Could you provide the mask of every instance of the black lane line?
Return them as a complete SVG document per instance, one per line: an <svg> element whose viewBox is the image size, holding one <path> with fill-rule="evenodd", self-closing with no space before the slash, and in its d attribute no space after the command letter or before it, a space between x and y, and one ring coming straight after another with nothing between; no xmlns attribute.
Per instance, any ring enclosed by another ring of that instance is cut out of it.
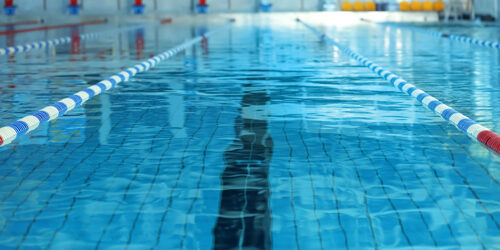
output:
<svg viewBox="0 0 500 250"><path fill-rule="evenodd" d="M306 154L306 158L308 165L308 173L310 185L312 193L313 207L313 214L317 223L317 233L319 238L320 248L324 250L321 230L321 223L317 215L317 209L316 196L313 178L312 177L312 167L310 159L310 153L308 148L307 145L304 140L302 130L303 132L303 120L301 120L300 124L299 133L299 137L305 149Z"/></svg>
<svg viewBox="0 0 500 250"><path fill-rule="evenodd" d="M208 149L208 148L214 137L219 127L219 122L221 115L223 112L223 106L222 109L219 113L216 119L216 121L215 128L211 134L207 143L204 148L202 160L202 166L199 178L196 187L196 191L194 199L193 199L187 212L185 215L184 226L184 234L180 242L180 244L179 249L183 249L184 242L186 237L187 237L187 228L189 215L190 215L194 207L195 202L197 201L203 176L206 166L206 157Z"/></svg>
<svg viewBox="0 0 500 250"><path fill-rule="evenodd" d="M342 134L339 134L339 144L341 145L345 152L348 158L352 163L354 167L357 179L360 185L363 190L363 204L365 208L365 214L369 222L369 226L374 246L374 249L378 250L378 244L377 239L376 239L371 216L369 212L368 204L367 199L367 190L362 181L360 176L359 171L357 164L352 158L349 153L347 149L341 141L342 141Z"/></svg>
<svg viewBox="0 0 500 250"><path fill-rule="evenodd" d="M424 183L423 181L417 173L414 168L410 168L415 177L426 191L427 195L433 202L438 209L442 218L446 225L451 237L457 245L459 249L462 249L461 243L459 242L454 233L448 220L444 214L442 207L438 204L437 200L433 197L429 189ZM399 151L403 152L404 150L403 146L402 145L401 140L397 140L397 143ZM412 164L413 162L408 159L406 155L408 154L402 154L408 164ZM387 126L389 129L390 133L394 133L393 129L392 128L388 123ZM474 233L477 235L477 232ZM479 241L481 244L483 243Z"/></svg>
<svg viewBox="0 0 500 250"><path fill-rule="evenodd" d="M55 190L51 195L45 202L44 205L32 219L25 232L22 239L18 244L16 248L19 249L23 243L26 239L32 227L37 219L48 206L53 197L60 191L61 185L65 183L69 178L74 170L79 166L95 152L101 145L97 144L93 151L78 164L71 168L67 174L64 180L58 184ZM135 126L149 110L148 108L140 117L135 121L128 133L124 137L124 141L128 137L132 130ZM63 166L65 161L71 156L73 152L74 152L85 145L85 143L81 143L78 147L73 150L71 154L68 155L60 165L59 167ZM128 116L124 116L110 129L112 130L118 126ZM98 131L96 130L94 134ZM90 138L92 137L87 137Z"/></svg>
<svg viewBox="0 0 500 250"><path fill-rule="evenodd" d="M293 148L291 144L290 143L288 136L286 132L286 126L287 122L285 117L284 122L282 129L283 132L285 137L285 140L289 148L289 152L288 165L287 170L289 175L290 181L290 205L292 210L293 216L293 220L295 236L295 242L298 250L300 250L300 246L298 238L298 236L297 217L295 207L294 197L295 199L294 191L294 187L293 180L294 176L291 169L291 164L293 157Z"/></svg>
<svg viewBox="0 0 500 250"><path fill-rule="evenodd" d="M235 136L234 141L224 150L224 160L225 168L221 175L221 190L218 214L215 225L212 231L213 239L213 249L272 249L271 228L271 211L269 205L270 190L269 185L269 168L273 153L274 144L268 129L268 116L265 111L269 97L266 91L245 91L241 103L240 114L234 121ZM254 116L244 117L246 109L250 109Z"/></svg>
<svg viewBox="0 0 500 250"><path fill-rule="evenodd" d="M199 127L195 130L186 143L181 158L181 166L179 169L174 186L171 189L169 195L168 204L163 213L161 219L160 224L154 245L150 248L154 248L158 246L161 237L163 225L169 210L173 203L173 193L177 187L181 176L183 171L185 167L185 154L187 151L191 142L194 138L196 134L200 131L203 125L203 122L204 118L208 111L208 108L206 108L200 117ZM160 165L167 151L166 149L162 154L161 158L160 159L159 163Z"/></svg>
<svg viewBox="0 0 500 250"><path fill-rule="evenodd" d="M455 173L461 178L463 182L467 187L467 188L473 195L486 213L490 218L495 225L498 230L500 230L500 224L495 218L493 215L485 205L476 192L472 187L467 179L456 167L456 163L454 155L454 153L441 139L437 138L435 139L440 142L446 149L450 155L451 161L451 166ZM427 128L425 129L429 132L430 132Z"/></svg>
<svg viewBox="0 0 500 250"><path fill-rule="evenodd" d="M334 196L335 202L335 208L336 210L338 223L344 237L344 245L345 249L349 250L349 247L347 234L342 224L340 213L338 196L337 195L335 188L335 175L336 177L335 167L333 163L333 158L327 149L325 144L323 140L322 132L322 123L320 123L320 127L318 131L318 136L320 143L321 143L323 152L328 159L331 166L332 171L331 182L332 180L332 185L331 190Z"/></svg>

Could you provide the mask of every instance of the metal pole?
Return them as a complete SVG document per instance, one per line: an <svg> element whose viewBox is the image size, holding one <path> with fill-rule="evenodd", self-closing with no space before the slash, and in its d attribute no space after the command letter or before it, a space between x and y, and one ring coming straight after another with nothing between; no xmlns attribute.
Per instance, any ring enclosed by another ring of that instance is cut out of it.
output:
<svg viewBox="0 0 500 250"><path fill-rule="evenodd" d="M470 16L471 14L470 18L471 20L475 20L476 19L475 16L475 2L474 0L470 0L469 2L468 0L468 4L470 4Z"/></svg>

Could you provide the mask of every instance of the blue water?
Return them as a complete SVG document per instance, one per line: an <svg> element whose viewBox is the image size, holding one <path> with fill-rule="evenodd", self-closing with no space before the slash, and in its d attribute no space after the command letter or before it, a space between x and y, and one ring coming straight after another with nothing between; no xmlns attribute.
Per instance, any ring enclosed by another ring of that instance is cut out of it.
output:
<svg viewBox="0 0 500 250"><path fill-rule="evenodd" d="M210 249L343 249L427 249L436 247L450 249L492 249L500 245L500 158L365 68L325 43L301 25L292 21L287 25L258 25L238 23L108 92L94 98L81 107L0 149L0 248L98 249ZM412 32L365 24L320 28L342 44L397 74L490 129L500 131L499 91L500 59L498 51L459 43ZM161 26L148 24L144 28L94 40L1 58L0 78L1 82L0 122L5 125L105 78L216 26L178 24ZM426 27L486 39L500 39L497 27L459 29L449 25ZM49 33L20 34L15 42L47 39L68 35L72 30L64 29Z"/></svg>

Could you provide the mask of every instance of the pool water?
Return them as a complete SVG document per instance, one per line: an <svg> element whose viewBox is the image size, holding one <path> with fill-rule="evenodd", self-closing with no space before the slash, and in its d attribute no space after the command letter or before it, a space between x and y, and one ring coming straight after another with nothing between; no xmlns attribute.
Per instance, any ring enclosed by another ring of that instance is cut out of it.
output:
<svg viewBox="0 0 500 250"><path fill-rule="evenodd" d="M152 69L91 100L81 107L0 149L0 247L31 249L183 249L427 249L431 248L462 249L492 249L500 244L500 158L418 103L316 36L300 24L291 20L285 25L264 25L237 23ZM500 131L500 56L497 50L463 44L418 33L368 24L317 27L344 45L400 76L493 131ZM2 58L0 120L5 125L152 56L217 26L174 24L170 25L146 25L142 28L105 37ZM427 28L496 41L500 40L499 27L476 28L435 25ZM76 31L68 29L20 34L16 42L48 39L98 28L81 27Z"/></svg>

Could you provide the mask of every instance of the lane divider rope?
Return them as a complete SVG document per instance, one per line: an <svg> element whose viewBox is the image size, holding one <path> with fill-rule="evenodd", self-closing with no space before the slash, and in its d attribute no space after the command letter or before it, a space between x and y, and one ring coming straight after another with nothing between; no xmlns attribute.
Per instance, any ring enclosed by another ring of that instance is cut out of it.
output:
<svg viewBox="0 0 500 250"><path fill-rule="evenodd" d="M208 32L202 35L185 42L136 65L116 74L89 87L40 110L31 115L26 116L4 127L0 128L0 147L10 143L19 136L26 134L34 130L42 123L50 121L62 116L73 109L80 106L90 99L110 89L114 88L117 84L128 81L132 77L139 73L147 71L157 65L161 62L175 55L189 47L201 41L204 37L208 37L219 31L228 27L232 23L227 23Z"/></svg>
<svg viewBox="0 0 500 250"><path fill-rule="evenodd" d="M414 27L410 27L402 25L390 23L386 23L372 22L368 20L362 18L361 20L366 22L375 24L383 26L395 27L400 29L404 29L413 31L430 35L435 37L446 38L452 40L470 44L475 45L496 49L500 49L500 43L486 40L477 39L465 36L457 35L446 33L434 31L426 29Z"/></svg>
<svg viewBox="0 0 500 250"><path fill-rule="evenodd" d="M299 22L323 39L336 47L358 62L367 67L372 71L389 82L400 91L413 97L424 106L442 117L442 118L451 123L461 131L470 137L480 142L484 145L498 154L500 154L500 136L494 132L476 122L441 102L437 99L418 88L397 75L385 69L364 57L354 52L340 44L320 31L299 19L296 20Z"/></svg>
<svg viewBox="0 0 500 250"><path fill-rule="evenodd" d="M0 23L0 27L8 26L12 26L29 25L33 25L41 23L42 23L45 21L42 19L39 20L23 21L7 23Z"/></svg>
<svg viewBox="0 0 500 250"><path fill-rule="evenodd" d="M71 43L76 38L68 36L66 37L62 37L49 40L41 41L37 41L29 43L22 45L13 46L5 48L0 48L0 55L8 55L27 52L34 49L43 49L48 47L52 47L64 44ZM99 37L121 32L133 29L140 27L139 25L135 25L131 27L126 27L117 29L88 33L83 34L76 36L81 40L95 39Z"/></svg>

